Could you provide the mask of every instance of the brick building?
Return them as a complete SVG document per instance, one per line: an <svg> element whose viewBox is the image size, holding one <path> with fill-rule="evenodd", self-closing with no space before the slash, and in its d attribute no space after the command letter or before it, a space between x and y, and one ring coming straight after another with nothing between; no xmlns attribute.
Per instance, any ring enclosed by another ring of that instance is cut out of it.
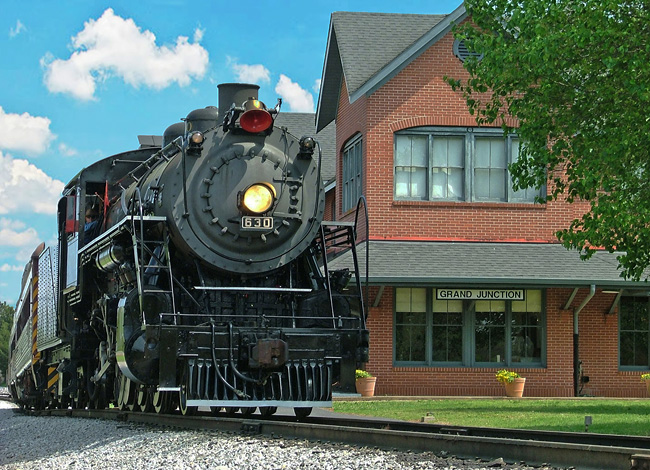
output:
<svg viewBox="0 0 650 470"><path fill-rule="evenodd" d="M415 395L504 395L493 374L500 368L514 369L527 379L525 396L573 396L577 394L618 397L641 397L647 394L639 376L649 366L648 284L621 279L615 255L600 251L588 262L559 245L554 232L565 227L588 206L563 202L534 203L535 195L544 196L547 188L513 191L506 165L518 157L518 138L512 135L504 139L500 128L477 127L461 95L446 85L443 76L464 77L462 61L467 51L452 38L451 26L467 17L463 5L448 15L409 15L337 12L332 13L316 119L317 131L336 122L336 183L332 206L337 219L352 219L359 195L365 196L369 212L369 227L360 227L361 250L370 247L368 326L372 337L368 370L378 377L376 394ZM349 257L344 255L335 260L336 267L349 264ZM580 362L585 377L580 379Z"/></svg>

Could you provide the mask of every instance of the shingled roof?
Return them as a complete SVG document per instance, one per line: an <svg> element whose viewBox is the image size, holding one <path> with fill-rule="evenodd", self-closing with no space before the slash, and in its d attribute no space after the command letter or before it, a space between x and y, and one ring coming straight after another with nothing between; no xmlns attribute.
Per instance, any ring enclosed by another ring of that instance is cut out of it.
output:
<svg viewBox="0 0 650 470"><path fill-rule="evenodd" d="M323 74L316 118L317 129L321 129L335 119L341 82L344 76L347 85L350 102L354 102L361 95L372 92L401 70L447 32L454 22L461 21L466 15L464 4L448 15L425 15L351 12L334 12L331 17Z"/></svg>
<svg viewBox="0 0 650 470"><path fill-rule="evenodd" d="M436 242L420 241L371 241L369 247L370 264L369 283L373 285L416 285L457 286L506 287L511 286L560 287L587 287L593 284L600 288L631 288L648 289L650 285L646 282L628 281L620 277L616 254L598 250L589 260L581 260L578 252L568 250L559 244L529 243ZM352 268L352 255L349 251L328 263L329 269ZM358 246L361 277L365 277L365 242Z"/></svg>
<svg viewBox="0 0 650 470"><path fill-rule="evenodd" d="M299 138L305 135L313 136L320 144L322 151L322 168L321 173L325 186L335 180L336 172L336 126L334 121L330 123L318 133L316 131L314 113L284 113L280 112L277 116L275 122L275 126L282 126L286 127L289 133Z"/></svg>

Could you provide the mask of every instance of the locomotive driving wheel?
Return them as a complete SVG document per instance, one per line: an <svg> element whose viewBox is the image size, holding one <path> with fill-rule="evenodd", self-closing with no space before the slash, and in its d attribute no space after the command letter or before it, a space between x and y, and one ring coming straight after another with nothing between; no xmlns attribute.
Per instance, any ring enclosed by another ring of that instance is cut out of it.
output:
<svg viewBox="0 0 650 470"><path fill-rule="evenodd" d="M159 414L161 413L165 413L169 412L169 397L168 392L164 392L156 390L157 391L152 392L152 396L151 403L155 412Z"/></svg>
<svg viewBox="0 0 650 470"><path fill-rule="evenodd" d="M150 412L153 410L152 399L152 394L150 390L147 386L141 384L137 386L136 397L136 404L142 412Z"/></svg>
<svg viewBox="0 0 650 470"><path fill-rule="evenodd" d="M88 365L87 370L89 371L85 373L86 379L86 386L88 397L88 407L91 409L101 409L105 408L107 404L106 389L104 384L95 382L93 379L97 370L92 370L92 366Z"/></svg>
<svg viewBox="0 0 650 470"><path fill-rule="evenodd" d="M120 373L117 379L118 395L118 407L123 411L127 410L132 411L135 409L136 403L135 404L136 399L135 386L128 377L124 376L124 375Z"/></svg>

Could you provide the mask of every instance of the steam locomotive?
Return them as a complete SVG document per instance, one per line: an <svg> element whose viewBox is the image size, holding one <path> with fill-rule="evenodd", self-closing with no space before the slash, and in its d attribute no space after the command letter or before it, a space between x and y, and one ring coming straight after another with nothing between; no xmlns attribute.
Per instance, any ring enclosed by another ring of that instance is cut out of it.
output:
<svg viewBox="0 0 650 470"><path fill-rule="evenodd" d="M105 158L80 171L66 186L58 205L58 246L47 248L41 243L26 267L10 341L8 384L15 403L28 408L103 408L111 404L127 410L192 413L200 406L218 411L271 414L280 406L293 408L298 417L308 416L312 408L331 406L333 391L353 392L355 368L368 358L368 337L355 247L356 225L323 221L325 198L322 179L320 145L310 136L297 137L275 123L282 101L273 109L258 100L258 85L220 84L219 106L193 110L183 121L166 128L161 143ZM353 250L355 265L349 269L329 271L328 258L345 250Z"/></svg>

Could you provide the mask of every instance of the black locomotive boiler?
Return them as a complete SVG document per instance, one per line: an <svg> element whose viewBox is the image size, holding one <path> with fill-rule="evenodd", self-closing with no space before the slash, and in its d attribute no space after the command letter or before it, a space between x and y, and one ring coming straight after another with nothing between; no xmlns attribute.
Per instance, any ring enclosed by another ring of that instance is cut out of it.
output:
<svg viewBox="0 0 650 470"><path fill-rule="evenodd" d="M38 247L26 269L10 345L9 386L14 400L25 407L103 407L113 404L125 409L164 412L179 408L184 415L203 405L214 410L273 413L278 406L293 407L299 417L308 415L312 407L331 406L333 390L353 393L355 367L368 359L368 339L358 269L330 271L326 260L335 252L355 250L355 227L348 223L323 222L325 192L321 179L321 149L313 137L292 135L289 128L274 125L281 104L270 110L257 98L257 85L219 84L219 106L192 111L183 122L168 127L159 146L154 140L137 150L108 157L82 170L65 188L58 207L58 247Z"/></svg>

